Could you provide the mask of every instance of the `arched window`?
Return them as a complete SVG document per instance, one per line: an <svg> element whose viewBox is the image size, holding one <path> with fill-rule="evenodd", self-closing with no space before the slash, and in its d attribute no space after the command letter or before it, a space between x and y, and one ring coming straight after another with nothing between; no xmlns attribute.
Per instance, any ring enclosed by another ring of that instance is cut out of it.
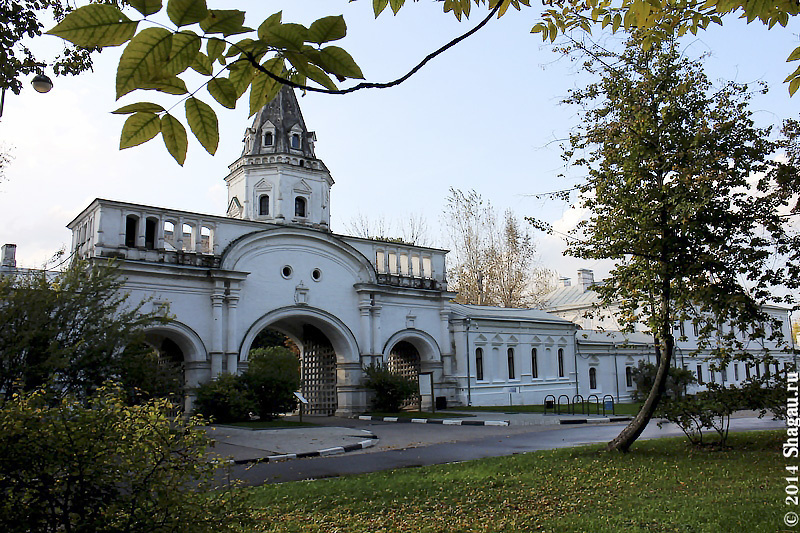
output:
<svg viewBox="0 0 800 533"><path fill-rule="evenodd" d="M632 367L626 367L626 386L630 388L631 387L633 387Z"/></svg>
<svg viewBox="0 0 800 533"><path fill-rule="evenodd" d="M145 248L151 250L155 249L156 237L156 232L158 221L154 218L147 218L145 222Z"/></svg>
<svg viewBox="0 0 800 533"><path fill-rule="evenodd" d="M531 353L531 366L532 378L534 379L538 378L538 371L537 348L532 348Z"/></svg>
<svg viewBox="0 0 800 533"><path fill-rule="evenodd" d="M131 248L136 247L137 243L138 230L138 226L139 218L134 215L128 215L126 219L125 246Z"/></svg>
<svg viewBox="0 0 800 533"><path fill-rule="evenodd" d="M259 197L259 215L264 216L269 215L269 195L264 194Z"/></svg>
<svg viewBox="0 0 800 533"><path fill-rule="evenodd" d="M292 133L290 139L290 145L292 149L300 149L300 135L297 133Z"/></svg>
<svg viewBox="0 0 800 533"><path fill-rule="evenodd" d="M596 368L593 367L589 369L589 385L590 389L594 390L597 389L597 375Z"/></svg>
<svg viewBox="0 0 800 533"><path fill-rule="evenodd" d="M301 197L296 197L295 202L295 217L306 217L306 200Z"/></svg>
<svg viewBox="0 0 800 533"><path fill-rule="evenodd" d="M266 146L272 146L274 142L274 137L272 131L268 131L264 133L263 138L263 145Z"/></svg>
<svg viewBox="0 0 800 533"><path fill-rule="evenodd" d="M514 349L509 347L507 351L508 365L508 379L515 379L514 355Z"/></svg>
<svg viewBox="0 0 800 533"><path fill-rule="evenodd" d="M558 377L565 377L564 364L564 352L563 348L559 348L557 357L558 357L557 363L558 365Z"/></svg>
<svg viewBox="0 0 800 533"><path fill-rule="evenodd" d="M483 349L479 347L476 350L476 376L477 380L484 380L483 363Z"/></svg>

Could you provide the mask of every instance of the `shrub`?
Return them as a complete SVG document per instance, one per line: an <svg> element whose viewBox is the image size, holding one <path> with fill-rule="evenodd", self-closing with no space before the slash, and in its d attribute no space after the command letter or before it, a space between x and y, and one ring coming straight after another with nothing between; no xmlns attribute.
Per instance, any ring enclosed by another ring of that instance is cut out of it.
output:
<svg viewBox="0 0 800 533"><path fill-rule="evenodd" d="M419 390L418 384L413 380L393 372L385 365L381 363L373 363L363 369L366 376L362 384L374 392L372 403L373 409L384 412L399 412L402 403L417 394Z"/></svg>
<svg viewBox="0 0 800 533"><path fill-rule="evenodd" d="M194 410L198 414L211 419L215 422L222 423L250 420L250 413L256 411L256 402L247 387L244 380L241 376L223 373L214 380L196 387L196 399L194 403Z"/></svg>
<svg viewBox="0 0 800 533"><path fill-rule="evenodd" d="M278 415L295 409L297 402L294 392L300 388L300 370L298 357L287 348L278 346L266 348L261 348L250 351L248 370L243 374L242 379L255 404L255 411L261 418L270 419Z"/></svg>
<svg viewBox="0 0 800 533"><path fill-rule="evenodd" d="M149 533L237 531L252 524L242 498L232 498L230 489L218 490L213 484L215 470L221 466L207 456L208 439L198 419L170 418L165 414L170 402L157 399L135 407L126 405L124 392L113 388L103 388L87 400L69 396L53 403L42 390L13 395L0 410L0 530L10 533L72 531Z"/></svg>
<svg viewBox="0 0 800 533"><path fill-rule="evenodd" d="M643 401L649 393L654 383L657 369L656 365L642 360L632 371L632 379L636 385L636 389L632 394L633 401ZM684 395L686 388L690 385L696 383L696 379L694 375L691 371L676 367L671 366L668 371L668 376L666 386L666 395L673 398L678 398Z"/></svg>

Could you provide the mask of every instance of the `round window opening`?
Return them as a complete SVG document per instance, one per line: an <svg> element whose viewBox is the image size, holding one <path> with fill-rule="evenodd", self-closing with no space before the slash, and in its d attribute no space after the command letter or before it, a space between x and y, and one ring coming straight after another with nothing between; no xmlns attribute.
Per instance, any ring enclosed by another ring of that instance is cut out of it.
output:
<svg viewBox="0 0 800 533"><path fill-rule="evenodd" d="M291 267L287 265L282 268L281 273L283 277L287 279L291 278L293 271Z"/></svg>
<svg viewBox="0 0 800 533"><path fill-rule="evenodd" d="M319 268L315 268L312 272L311 274L314 281L318 281L320 280L322 276L322 272Z"/></svg>

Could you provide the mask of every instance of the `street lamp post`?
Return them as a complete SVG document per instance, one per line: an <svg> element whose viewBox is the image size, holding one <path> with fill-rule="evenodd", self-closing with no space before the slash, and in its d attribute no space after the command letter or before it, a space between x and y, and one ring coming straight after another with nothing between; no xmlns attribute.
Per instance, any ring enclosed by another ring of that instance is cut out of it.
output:
<svg viewBox="0 0 800 533"><path fill-rule="evenodd" d="M53 87L53 82L49 77L43 74L38 74L32 79L31 84L38 93L48 93ZM0 119L4 113L3 112L6 89L4 86L0 95Z"/></svg>

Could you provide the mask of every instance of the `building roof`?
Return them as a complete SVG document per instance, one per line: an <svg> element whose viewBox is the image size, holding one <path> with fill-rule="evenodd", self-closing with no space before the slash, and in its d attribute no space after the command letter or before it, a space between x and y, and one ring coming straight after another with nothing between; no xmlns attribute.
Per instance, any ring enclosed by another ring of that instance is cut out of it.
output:
<svg viewBox="0 0 800 533"><path fill-rule="evenodd" d="M456 314L471 318L484 319L547 322L575 326L572 322L558 317L539 309L525 308L510 308L450 303L450 309Z"/></svg>
<svg viewBox="0 0 800 533"><path fill-rule="evenodd" d="M304 157L317 159L314 152L314 142L316 138L314 132L309 132L306 126L293 88L284 84L275 98L258 111L248 132L254 134L252 143L246 143L241 156L283 153L301 153ZM273 145L268 147L263 146L263 130L265 125L269 128L274 128ZM299 149L292 149L289 145L290 134L294 127L294 132L299 133L301 144Z"/></svg>
<svg viewBox="0 0 800 533"><path fill-rule="evenodd" d="M579 330L576 334L576 339L579 344L623 344L652 345L654 341L653 337L648 334L638 332L626 333L615 331Z"/></svg>
<svg viewBox="0 0 800 533"><path fill-rule="evenodd" d="M584 290L583 286L579 284L570 286L562 287L557 288L546 296L544 308L548 310L562 310L577 307L589 307L600 302L600 299L596 292L590 289Z"/></svg>

